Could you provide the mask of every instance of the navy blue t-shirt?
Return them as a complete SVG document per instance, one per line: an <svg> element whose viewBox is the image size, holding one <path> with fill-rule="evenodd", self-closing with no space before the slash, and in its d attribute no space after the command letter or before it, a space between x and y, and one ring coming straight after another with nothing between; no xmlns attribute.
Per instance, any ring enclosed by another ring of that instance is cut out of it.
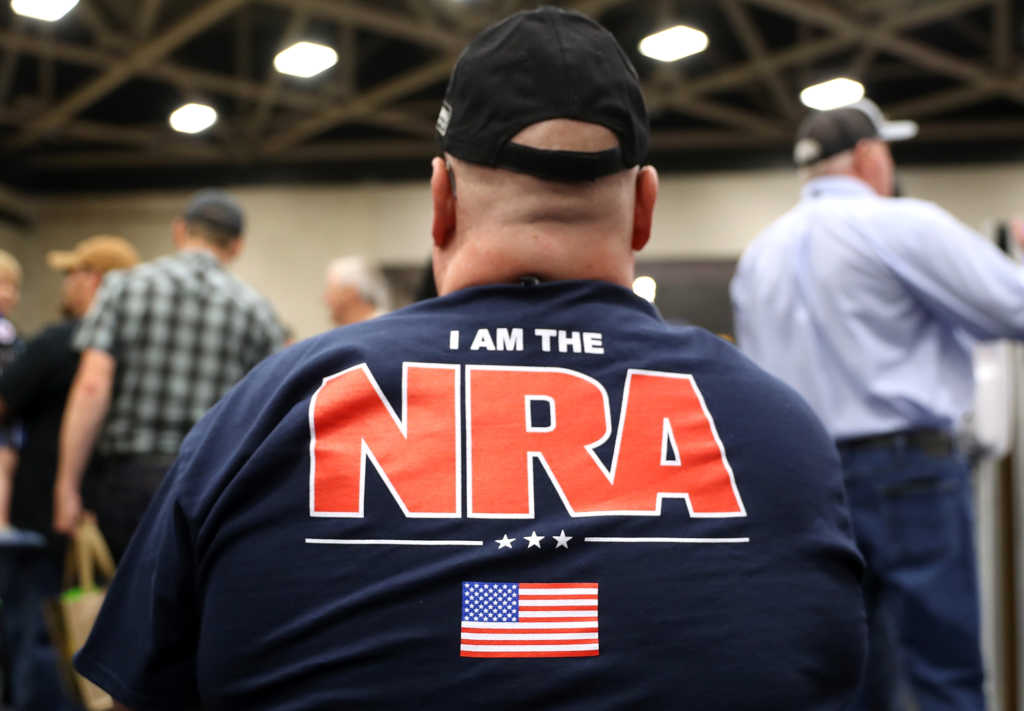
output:
<svg viewBox="0 0 1024 711"><path fill-rule="evenodd" d="M125 555L90 640L76 659L79 670L130 707L160 709L502 708L543 709L686 708L708 710L842 709L856 689L866 645L860 557L854 545L836 451L805 402L721 340L700 329L668 326L651 306L620 287L592 281L470 288L302 342L260 364L193 429Z"/></svg>

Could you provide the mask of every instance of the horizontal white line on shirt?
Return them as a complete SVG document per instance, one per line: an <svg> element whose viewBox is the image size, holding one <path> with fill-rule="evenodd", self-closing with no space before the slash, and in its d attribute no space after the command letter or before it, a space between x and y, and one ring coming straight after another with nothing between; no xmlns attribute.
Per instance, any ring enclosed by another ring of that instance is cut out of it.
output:
<svg viewBox="0 0 1024 711"><path fill-rule="evenodd" d="M597 607L598 603L597 597L570 599L549 599L537 600L525 599L521 597L519 600L519 606L546 607L550 606L555 607L565 606L580 607Z"/></svg>
<svg viewBox="0 0 1024 711"><path fill-rule="evenodd" d="M309 544L340 545L384 545L407 546L482 546L484 541L458 540L423 540L401 539L326 539L306 538L305 542Z"/></svg>
<svg viewBox="0 0 1024 711"><path fill-rule="evenodd" d="M521 618L539 618L550 617L554 618L591 617L595 616L597 613L596 607L595 609L580 611L576 610L568 611L539 611L521 610L519 614Z"/></svg>
<svg viewBox="0 0 1024 711"><path fill-rule="evenodd" d="M588 543L663 543L696 544L750 543L749 537L725 538L687 538L653 537L630 538L620 537L587 537L583 540Z"/></svg>

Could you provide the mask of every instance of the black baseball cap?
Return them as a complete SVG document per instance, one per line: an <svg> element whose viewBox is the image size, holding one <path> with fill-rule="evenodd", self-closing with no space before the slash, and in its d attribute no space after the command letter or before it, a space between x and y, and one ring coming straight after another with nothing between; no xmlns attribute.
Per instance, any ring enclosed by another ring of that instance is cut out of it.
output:
<svg viewBox="0 0 1024 711"><path fill-rule="evenodd" d="M794 150L794 162L801 168L855 147L859 140L875 138L888 142L910 139L917 135L918 127L914 121L888 121L876 104L868 99L863 99L848 106L828 111L815 112L806 117L798 128Z"/></svg>
<svg viewBox="0 0 1024 711"><path fill-rule="evenodd" d="M649 122L637 72L611 33L583 14L552 7L517 13L484 30L465 48L453 70L436 126L442 151L469 162L526 173L544 179L568 182L592 180L641 164L646 158L649 138ZM535 123L561 118L602 125L617 135L619 147L601 152L586 152L537 149L510 142L519 131Z"/></svg>
<svg viewBox="0 0 1024 711"><path fill-rule="evenodd" d="M184 219L191 222L203 222L217 229L232 235L240 235L244 229L244 214L240 206L235 199L225 192L214 189L204 189L195 194L188 204L183 214Z"/></svg>

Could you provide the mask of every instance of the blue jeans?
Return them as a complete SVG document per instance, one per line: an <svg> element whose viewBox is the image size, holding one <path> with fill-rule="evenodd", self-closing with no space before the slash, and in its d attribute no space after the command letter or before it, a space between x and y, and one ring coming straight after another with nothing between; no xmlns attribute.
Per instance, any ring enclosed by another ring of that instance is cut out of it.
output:
<svg viewBox="0 0 1024 711"><path fill-rule="evenodd" d="M60 593L62 568L61 557L51 549L0 548L0 618L11 664L10 687L14 711L70 711L79 707L66 696L59 674L56 653L51 644L42 611L43 601Z"/></svg>
<svg viewBox="0 0 1024 711"><path fill-rule="evenodd" d="M984 707L979 611L969 473L962 456L927 453L907 445L856 448L839 445L857 541L868 567L864 586L869 628L869 654L865 679L855 709L878 711L900 708L901 700L910 694L920 711L982 711Z"/></svg>

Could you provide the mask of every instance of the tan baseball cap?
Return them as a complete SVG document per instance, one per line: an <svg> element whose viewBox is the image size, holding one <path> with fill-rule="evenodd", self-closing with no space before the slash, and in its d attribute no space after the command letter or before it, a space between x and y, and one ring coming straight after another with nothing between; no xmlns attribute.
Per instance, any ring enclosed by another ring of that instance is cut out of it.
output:
<svg viewBox="0 0 1024 711"><path fill-rule="evenodd" d="M92 271L103 272L115 269L127 269L141 261L136 248L123 237L108 235L96 235L82 240L76 244L72 250L54 250L47 253L47 262L52 269L64 272L79 269L87 269Z"/></svg>

